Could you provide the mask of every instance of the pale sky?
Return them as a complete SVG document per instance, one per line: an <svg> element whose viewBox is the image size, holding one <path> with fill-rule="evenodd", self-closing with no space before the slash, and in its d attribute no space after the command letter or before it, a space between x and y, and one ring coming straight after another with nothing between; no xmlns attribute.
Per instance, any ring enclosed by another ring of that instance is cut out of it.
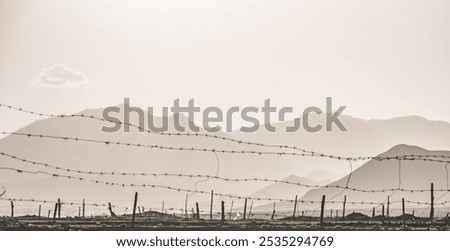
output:
<svg viewBox="0 0 450 251"><path fill-rule="evenodd" d="M188 99L195 98L198 105L233 106L261 106L266 98L271 98L276 106L304 107L313 105L324 106L325 97L333 96L337 105L347 105L346 114L366 119L418 115L429 119L450 121L450 14L450 1L379 0L375 1L355 0L326 1L314 0L271 1L255 0L194 1L176 0L154 1L145 0L101 1L75 0L42 0L38 1L0 0L0 102L45 112L58 113L72 113L88 108L104 107L121 103L124 97L130 97L133 103L143 106L170 106L175 98ZM0 115L8 121L7 130L30 121L28 116L18 116L1 110Z"/></svg>

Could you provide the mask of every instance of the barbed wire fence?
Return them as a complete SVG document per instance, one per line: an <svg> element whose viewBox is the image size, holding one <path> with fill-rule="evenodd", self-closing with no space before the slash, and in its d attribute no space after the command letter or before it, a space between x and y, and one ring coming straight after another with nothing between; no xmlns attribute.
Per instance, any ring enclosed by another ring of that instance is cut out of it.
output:
<svg viewBox="0 0 450 251"><path fill-rule="evenodd" d="M5 152L0 152L1 156L19 161L43 168L66 172L66 174L44 171L32 171L10 166L1 166L0 170L15 172L19 174L50 176L59 179L69 179L93 183L100 185L137 188L165 189L190 194L202 194L231 199L274 202L273 219L275 214L275 202L297 203L323 206L325 200L297 200L278 198L264 198L201 190L184 188L155 184L123 183L83 177L76 175L102 176L125 176L180 177L194 179L201 178L200 182L213 179L228 182L262 182L277 183L310 188L331 188L341 190L326 201L327 204L332 204L365 205L374 206L373 210L385 205L386 201L381 202L367 201L336 201L335 198L347 191L366 193L382 193L391 192L390 198L398 192L423 193L444 192L441 196L436 199L432 196L431 202L408 200L389 201L389 204L412 204L420 206L446 206L450 201L437 202L449 193L448 165L450 161L450 156L444 155L419 155L377 156L343 156L321 153L292 146L285 145L267 144L259 142L244 141L221 135L201 133L175 133L153 132L131 123L112 121L90 115L81 114L65 115L59 115L39 113L18 107L0 104L0 107L48 118L83 118L131 126L143 132L165 136L194 137L204 137L210 139L227 141L242 145L254 146L271 149L270 151L260 150L238 150L207 148L171 146L158 144L153 145L140 143L93 139L80 137L10 132L0 132L3 135L16 136L31 138L93 143L105 145L113 145L175 151L211 152L216 156L218 169L220 164L218 154L271 155L305 157L326 158L347 161L349 165L349 172L345 186L337 185L312 185L299 182L292 182L284 180L255 178L238 178L220 177L217 169L216 175L172 173L146 173L85 171L78 169L73 169L32 160ZM394 188L374 189L363 189L349 186L353 171L352 162L357 161L369 161L367 160L381 161L398 160L398 186ZM402 161L418 161L443 163L446 173L446 188L405 189L401 187L402 179ZM73 206L88 206L100 208L122 209L125 213L130 209L126 207L119 207L109 204L84 203L76 202L64 202L47 200L1 197L5 194L5 190L0 196L0 200L14 202L26 202L48 204L55 204ZM167 213L167 209L171 211L180 211L183 216L188 214L187 202L184 207L168 207L164 211L164 204L161 213ZM249 212L249 216L263 215L269 217L271 213ZM318 207L310 211L310 215L315 215ZM209 212L204 210L197 210L197 214ZM302 212L302 216L306 216L308 212ZM298 208L293 212L299 214ZM212 206L209 214L212 214ZM220 211L215 213L220 215Z"/></svg>

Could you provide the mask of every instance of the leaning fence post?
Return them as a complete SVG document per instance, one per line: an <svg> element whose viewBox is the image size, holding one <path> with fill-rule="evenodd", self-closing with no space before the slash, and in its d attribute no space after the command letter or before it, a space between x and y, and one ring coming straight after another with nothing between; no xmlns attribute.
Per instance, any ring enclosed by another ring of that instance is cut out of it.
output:
<svg viewBox="0 0 450 251"><path fill-rule="evenodd" d="M271 220L273 220L275 216L276 211L275 206L276 208L276 202L274 202L273 207L273 212L271 218Z"/></svg>
<svg viewBox="0 0 450 251"><path fill-rule="evenodd" d="M323 195L322 198L321 205L320 220L320 226L323 227L324 220L323 217L324 219L325 199L325 195Z"/></svg>
<svg viewBox="0 0 450 251"><path fill-rule="evenodd" d="M211 194L210 209L210 219L212 222L213 216L213 202L214 192L215 191L211 190Z"/></svg>
<svg viewBox="0 0 450 251"><path fill-rule="evenodd" d="M344 196L343 207L343 216L342 216L345 220L345 216L346 202L346 196Z"/></svg>
<svg viewBox="0 0 450 251"><path fill-rule="evenodd" d="M111 203L109 201L108 204L108 209L110 213L111 217L114 217L112 218L116 217L116 214L113 212Z"/></svg>
<svg viewBox="0 0 450 251"><path fill-rule="evenodd" d="M11 206L11 218L14 218L14 202L12 201L10 202Z"/></svg>
<svg viewBox="0 0 450 251"><path fill-rule="evenodd" d="M223 224L225 221L225 202L223 201L221 201L221 223Z"/></svg>
<svg viewBox="0 0 450 251"><path fill-rule="evenodd" d="M243 220L247 219L246 218L247 206L247 198L245 198L244 207Z"/></svg>
<svg viewBox="0 0 450 251"><path fill-rule="evenodd" d="M295 218L297 205L297 195L295 196L294 207L293 214L293 218Z"/></svg>
<svg viewBox="0 0 450 251"><path fill-rule="evenodd" d="M431 203L430 216L430 220L431 224L433 222L434 212L434 185L435 184L431 183Z"/></svg>
<svg viewBox="0 0 450 251"><path fill-rule="evenodd" d="M134 202L133 206L132 219L132 227L134 227L135 219L136 209L138 197L138 193L136 192L135 191Z"/></svg>
<svg viewBox="0 0 450 251"><path fill-rule="evenodd" d="M55 207L53 217L53 223L55 223L58 209L58 203L55 203Z"/></svg>

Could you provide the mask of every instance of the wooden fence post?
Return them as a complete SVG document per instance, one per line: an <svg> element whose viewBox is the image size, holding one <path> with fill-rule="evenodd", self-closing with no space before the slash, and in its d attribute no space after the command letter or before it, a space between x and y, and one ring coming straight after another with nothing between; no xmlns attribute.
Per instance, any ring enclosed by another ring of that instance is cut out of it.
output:
<svg viewBox="0 0 450 251"><path fill-rule="evenodd" d="M333 209L331 209L330 212L330 218L332 218L333 214Z"/></svg>
<svg viewBox="0 0 450 251"><path fill-rule="evenodd" d="M55 203L55 206L53 214L53 223L55 223L58 209L58 203Z"/></svg>
<svg viewBox="0 0 450 251"><path fill-rule="evenodd" d="M200 214L199 205L197 201L196 204L196 219L199 220L200 220Z"/></svg>
<svg viewBox="0 0 450 251"><path fill-rule="evenodd" d="M14 202L12 201L10 202L11 206L11 218L14 218Z"/></svg>
<svg viewBox="0 0 450 251"><path fill-rule="evenodd" d="M85 199L83 199L82 206L82 217L85 218Z"/></svg>
<svg viewBox="0 0 450 251"><path fill-rule="evenodd" d="M293 217L294 218L295 218L297 206L297 200L298 196L296 194L294 204Z"/></svg>
<svg viewBox="0 0 450 251"><path fill-rule="evenodd" d="M343 209L343 216L342 216L345 220L345 216L346 204L346 196L344 196Z"/></svg>
<svg viewBox="0 0 450 251"><path fill-rule="evenodd" d="M58 199L58 219L62 218L61 217L61 202L59 198Z"/></svg>
<svg viewBox="0 0 450 251"><path fill-rule="evenodd" d="M136 210L138 197L138 193L136 192L135 191L134 202L133 206L132 219L132 227L134 227L135 219Z"/></svg>
<svg viewBox="0 0 450 251"><path fill-rule="evenodd" d="M213 218L213 202L214 192L215 191L211 190L211 194L210 209L210 219L212 222Z"/></svg>
<svg viewBox="0 0 450 251"><path fill-rule="evenodd" d="M225 220L225 202L223 201L221 201L221 223L224 224Z"/></svg>
<svg viewBox="0 0 450 251"><path fill-rule="evenodd" d="M385 214L385 206L386 205L382 204L382 224L384 224Z"/></svg>
<svg viewBox="0 0 450 251"><path fill-rule="evenodd" d="M387 199L387 208L386 215L388 219L390 216L390 211L389 213L390 209L390 196L388 196Z"/></svg>
<svg viewBox="0 0 450 251"><path fill-rule="evenodd" d="M186 194L185 199L185 219L189 218L188 217L188 214L187 211L188 213L187 209L188 211L187 206L188 198L188 194Z"/></svg>
<svg viewBox="0 0 450 251"><path fill-rule="evenodd" d="M375 207L373 207L372 218L375 218Z"/></svg>
<svg viewBox="0 0 450 251"><path fill-rule="evenodd" d="M243 220L247 219L246 218L247 206L247 198L245 198L244 207Z"/></svg>
<svg viewBox="0 0 450 251"><path fill-rule="evenodd" d="M403 197L402 199L402 213L403 225L404 227L406 222L405 217L405 201Z"/></svg>
<svg viewBox="0 0 450 251"><path fill-rule="evenodd" d="M39 205L38 216L40 219L41 215L41 205Z"/></svg>
<svg viewBox="0 0 450 251"><path fill-rule="evenodd" d="M271 220L273 220L275 216L276 211L275 207L276 209L276 202L274 202L273 207L273 212L271 218Z"/></svg>
<svg viewBox="0 0 450 251"><path fill-rule="evenodd" d="M115 218L116 216L117 215L113 212L111 203L109 201L108 204L108 209L112 218Z"/></svg>
<svg viewBox="0 0 450 251"><path fill-rule="evenodd" d="M51 210L48 210L48 217L46 218L50 218Z"/></svg>
<svg viewBox="0 0 450 251"><path fill-rule="evenodd" d="M320 220L320 226L323 227L324 219L323 220L324 216L325 202L325 195L323 195L322 198L321 205Z"/></svg>
<svg viewBox="0 0 450 251"><path fill-rule="evenodd" d="M435 184L431 183L431 203L430 216L430 220L431 224L433 222L434 214L434 185Z"/></svg>
<svg viewBox="0 0 450 251"><path fill-rule="evenodd" d="M249 212L248 215L248 219L252 218L251 217L253 202L253 201L252 199L250 206Z"/></svg>
<svg viewBox="0 0 450 251"><path fill-rule="evenodd" d="M161 213L164 213L164 199L162 202L162 208Z"/></svg>

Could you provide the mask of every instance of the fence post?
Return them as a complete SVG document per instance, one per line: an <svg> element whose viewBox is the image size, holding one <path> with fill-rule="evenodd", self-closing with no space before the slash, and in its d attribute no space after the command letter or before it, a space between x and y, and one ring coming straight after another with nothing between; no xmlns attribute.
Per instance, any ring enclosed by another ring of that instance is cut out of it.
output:
<svg viewBox="0 0 450 251"><path fill-rule="evenodd" d="M62 218L61 217L61 202L59 198L58 199L58 219Z"/></svg>
<svg viewBox="0 0 450 251"><path fill-rule="evenodd" d="M331 209L330 212L330 218L332 218L333 214L333 209Z"/></svg>
<svg viewBox="0 0 450 251"><path fill-rule="evenodd" d="M390 215L389 208L390 210L390 196L388 196L387 199L387 210L386 215L388 219Z"/></svg>
<svg viewBox="0 0 450 251"><path fill-rule="evenodd" d="M375 218L375 207L373 207L372 218Z"/></svg>
<svg viewBox="0 0 450 251"><path fill-rule="evenodd" d="M162 202L162 208L161 213L164 213L164 199Z"/></svg>
<svg viewBox="0 0 450 251"><path fill-rule="evenodd" d="M113 212L111 203L109 201L108 204L108 209L110 213L111 217L114 217L112 218L116 217L116 214Z"/></svg>
<svg viewBox="0 0 450 251"><path fill-rule="evenodd" d="M403 197L402 200L402 213L403 225L404 227L406 222L405 221L405 201Z"/></svg>
<svg viewBox="0 0 450 251"><path fill-rule="evenodd" d="M298 197L296 194L295 198L294 207L293 214L293 218L295 218L297 205L297 197Z"/></svg>
<svg viewBox="0 0 450 251"><path fill-rule="evenodd" d="M343 209L343 216L342 216L345 220L345 216L346 204L346 195L344 196Z"/></svg>
<svg viewBox="0 0 450 251"><path fill-rule="evenodd" d="M50 218L51 210L48 210L48 217L46 218Z"/></svg>
<svg viewBox="0 0 450 251"><path fill-rule="evenodd" d="M12 201L10 202L11 206L11 218L14 218L14 202Z"/></svg>
<svg viewBox="0 0 450 251"><path fill-rule="evenodd" d="M430 216L430 220L431 224L433 222L434 212L434 185L435 184L431 183L431 203Z"/></svg>
<svg viewBox="0 0 450 251"><path fill-rule="evenodd" d="M85 218L85 199L83 199L82 206L82 217Z"/></svg>
<svg viewBox="0 0 450 251"><path fill-rule="evenodd" d="M199 220L200 220L200 216L199 205L197 201L196 204L196 219Z"/></svg>
<svg viewBox="0 0 450 251"><path fill-rule="evenodd" d="M276 211L275 207L276 209L276 202L274 202L273 208L273 212L271 218L271 220L273 220L275 216Z"/></svg>
<svg viewBox="0 0 450 251"><path fill-rule="evenodd" d="M138 197L138 193L136 192L135 191L134 202L133 206L132 219L132 227L134 227L135 219L136 209Z"/></svg>
<svg viewBox="0 0 450 251"><path fill-rule="evenodd" d="M229 220L231 220L233 207L234 201L232 201L231 204L229 215Z"/></svg>
<svg viewBox="0 0 450 251"><path fill-rule="evenodd" d="M221 223L224 224L225 220L225 202L223 201L221 201Z"/></svg>
<svg viewBox="0 0 450 251"><path fill-rule="evenodd" d="M252 208L253 204L253 201L251 201L250 207L248 215L248 219L252 218L251 217Z"/></svg>
<svg viewBox="0 0 450 251"><path fill-rule="evenodd" d="M185 219L189 218L188 217L188 214L187 211L188 213L187 209L188 211L187 206L188 198L188 194L186 194L185 199Z"/></svg>
<svg viewBox="0 0 450 251"><path fill-rule="evenodd" d="M386 205L382 204L382 224L384 224L385 214L385 206Z"/></svg>
<svg viewBox="0 0 450 251"><path fill-rule="evenodd" d="M212 222L213 216L213 202L214 192L215 191L211 190L211 194L210 209L210 219Z"/></svg>
<svg viewBox="0 0 450 251"><path fill-rule="evenodd" d="M55 203L55 208L53 214L54 212L53 217L53 223L55 223L58 209L58 203Z"/></svg>
<svg viewBox="0 0 450 251"><path fill-rule="evenodd" d="M323 217L324 219L325 199L325 195L323 195L322 198L321 205L320 220L320 226L323 227L324 220Z"/></svg>
<svg viewBox="0 0 450 251"><path fill-rule="evenodd" d="M245 198L244 207L243 220L247 219L246 218L247 206L247 198Z"/></svg>
<svg viewBox="0 0 450 251"><path fill-rule="evenodd" d="M41 205L39 205L38 216L40 219L41 215Z"/></svg>

